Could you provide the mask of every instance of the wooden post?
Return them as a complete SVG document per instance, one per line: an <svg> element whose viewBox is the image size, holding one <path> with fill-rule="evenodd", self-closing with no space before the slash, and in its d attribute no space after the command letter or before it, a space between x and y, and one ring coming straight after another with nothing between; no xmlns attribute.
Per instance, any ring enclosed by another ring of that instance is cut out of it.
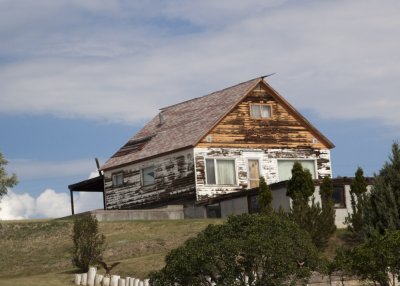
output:
<svg viewBox="0 0 400 286"><path fill-rule="evenodd" d="M73 196L73 192L74 191L70 190L70 194L71 206L71 210L73 216L74 214L74 207Z"/></svg>
<svg viewBox="0 0 400 286"><path fill-rule="evenodd" d="M120 278L120 276L118 275L112 275L111 277L110 286L118 286L118 282Z"/></svg>
<svg viewBox="0 0 400 286"><path fill-rule="evenodd" d="M77 285L81 285L81 279L82 281L81 277L82 278L81 274L75 274L75 284Z"/></svg>
<svg viewBox="0 0 400 286"><path fill-rule="evenodd" d="M106 210L106 205L105 196L105 192L103 189L103 209Z"/></svg>
<svg viewBox="0 0 400 286"><path fill-rule="evenodd" d="M95 282L95 278L97 270L96 267L90 267L88 272L87 281L88 286L94 286Z"/></svg>
<svg viewBox="0 0 400 286"><path fill-rule="evenodd" d="M99 274L96 274L95 281L95 286L101 286L101 282L102 282L104 276Z"/></svg>
<svg viewBox="0 0 400 286"><path fill-rule="evenodd" d="M104 277L103 280L103 286L110 286L110 282L111 278L109 277Z"/></svg>
<svg viewBox="0 0 400 286"><path fill-rule="evenodd" d="M87 284L87 273L82 273L81 276L82 276L81 285L86 286Z"/></svg>

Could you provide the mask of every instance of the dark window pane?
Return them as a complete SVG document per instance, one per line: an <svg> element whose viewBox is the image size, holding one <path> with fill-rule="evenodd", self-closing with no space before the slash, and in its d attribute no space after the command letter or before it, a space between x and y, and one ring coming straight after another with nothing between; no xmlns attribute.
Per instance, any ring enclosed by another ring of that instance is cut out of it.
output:
<svg viewBox="0 0 400 286"><path fill-rule="evenodd" d="M206 183L209 184L216 184L215 173L214 159L206 159L206 176L207 180Z"/></svg>
<svg viewBox="0 0 400 286"><path fill-rule="evenodd" d="M207 218L221 218L221 209L219 204L212 204L214 205L210 205L206 206L206 210Z"/></svg>
<svg viewBox="0 0 400 286"><path fill-rule="evenodd" d="M333 190L333 194L332 199L333 197L334 206L337 208L343 208L346 206L345 203L345 197L344 186L334 186Z"/></svg>
<svg viewBox="0 0 400 286"><path fill-rule="evenodd" d="M249 213L259 213L260 211L258 196L251 196L249 197L248 198L248 205Z"/></svg>

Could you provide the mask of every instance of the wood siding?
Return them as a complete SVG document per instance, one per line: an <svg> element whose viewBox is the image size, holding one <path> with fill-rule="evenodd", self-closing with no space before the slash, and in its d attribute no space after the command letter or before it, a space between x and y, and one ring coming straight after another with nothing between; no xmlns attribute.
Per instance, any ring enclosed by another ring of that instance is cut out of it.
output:
<svg viewBox="0 0 400 286"><path fill-rule="evenodd" d="M194 154L196 169L196 181L197 199L200 200L218 195L249 188L248 160L259 160L260 175L264 177L268 184L279 182L278 160L283 159L314 160L316 164L317 179L320 179L327 175L332 176L331 170L330 153L329 149L315 149L307 148L303 149L283 148L268 149L244 148L194 148ZM206 185L205 158L230 158L235 160L237 185L232 186L212 185Z"/></svg>
<svg viewBox="0 0 400 286"><path fill-rule="evenodd" d="M106 209L129 209L153 207L188 201L194 202L195 198L195 183L194 168L193 149L179 152L127 166L106 171L104 175L106 205ZM142 186L141 172L142 168L154 166L155 176L155 180L154 184L147 186ZM124 183L122 187L112 187L112 174L123 172L124 179Z"/></svg>
<svg viewBox="0 0 400 286"><path fill-rule="evenodd" d="M235 148L258 148L262 149L269 148L328 148L323 143L317 140L317 135L313 134L295 115L290 113L279 103L275 99L271 94L273 94L265 85L259 85L211 130L200 142L196 147L215 147L224 148L228 147ZM268 119L255 119L250 117L250 106L252 103L263 104L267 104L271 106L272 116Z"/></svg>

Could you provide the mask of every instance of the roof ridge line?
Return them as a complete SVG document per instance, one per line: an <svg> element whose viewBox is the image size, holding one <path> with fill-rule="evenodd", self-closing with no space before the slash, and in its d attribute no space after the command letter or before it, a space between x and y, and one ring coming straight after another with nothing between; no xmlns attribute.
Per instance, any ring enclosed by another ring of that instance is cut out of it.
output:
<svg viewBox="0 0 400 286"><path fill-rule="evenodd" d="M209 96L213 94L221 92L228 89L233 88L240 85L253 81L257 79L263 79L268 76L260 76L255 78L242 82L229 87L224 88L220 90L212 92L208 94L194 98L171 105L159 109L160 111L164 111L172 107L173 107L196 100L200 99L204 97Z"/></svg>

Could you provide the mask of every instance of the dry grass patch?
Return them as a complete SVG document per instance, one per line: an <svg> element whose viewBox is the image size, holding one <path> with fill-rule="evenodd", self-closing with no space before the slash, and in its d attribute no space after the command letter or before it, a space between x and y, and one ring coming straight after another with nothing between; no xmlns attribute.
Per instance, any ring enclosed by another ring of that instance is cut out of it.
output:
<svg viewBox="0 0 400 286"><path fill-rule="evenodd" d="M2 249L2 259L0 259L0 285L65 285L65 281L71 280L72 270L70 251L73 243L71 239L73 220L42 220L40 221L29 221L3 222L0 226L0 249ZM160 269L164 264L164 257L171 250L177 247L190 237L194 236L209 224L221 224L223 220L166 220L162 221L128 221L100 222L100 231L106 235L107 249L104 256L106 262L122 261L121 265L116 268L116 273L123 275L135 275L141 278L145 278L149 272ZM43 279L48 280L50 284L43 284ZM69 271L67 275L64 271Z"/></svg>

